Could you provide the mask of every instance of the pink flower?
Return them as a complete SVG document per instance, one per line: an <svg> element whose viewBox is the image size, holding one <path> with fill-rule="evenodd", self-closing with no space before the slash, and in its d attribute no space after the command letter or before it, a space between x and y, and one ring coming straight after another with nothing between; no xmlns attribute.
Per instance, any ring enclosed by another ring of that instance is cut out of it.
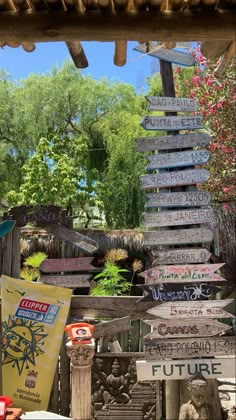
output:
<svg viewBox="0 0 236 420"><path fill-rule="evenodd" d="M201 79L200 76L194 76L192 79L192 80L194 83L198 83Z"/></svg>
<svg viewBox="0 0 236 420"><path fill-rule="evenodd" d="M213 81L211 79L207 79L206 83L208 86L212 85Z"/></svg>
<svg viewBox="0 0 236 420"><path fill-rule="evenodd" d="M223 104L223 101L219 101L217 104L217 108L220 109L218 108L222 108Z"/></svg>
<svg viewBox="0 0 236 420"><path fill-rule="evenodd" d="M230 191L230 187L224 187L223 190L223 192L227 192L226 193Z"/></svg>
<svg viewBox="0 0 236 420"><path fill-rule="evenodd" d="M177 66L176 71L177 74L181 73L181 67L179 66Z"/></svg>
<svg viewBox="0 0 236 420"><path fill-rule="evenodd" d="M210 150L213 151L218 148L218 144L216 143L212 143L211 147L210 145Z"/></svg>
<svg viewBox="0 0 236 420"><path fill-rule="evenodd" d="M228 210L230 208L229 205L225 204L223 205L223 209Z"/></svg>

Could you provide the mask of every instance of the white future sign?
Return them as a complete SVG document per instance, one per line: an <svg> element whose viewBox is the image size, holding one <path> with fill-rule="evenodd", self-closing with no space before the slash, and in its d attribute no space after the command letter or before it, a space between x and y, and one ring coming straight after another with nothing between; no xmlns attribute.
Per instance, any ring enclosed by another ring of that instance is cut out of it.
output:
<svg viewBox="0 0 236 420"><path fill-rule="evenodd" d="M182 130L203 129L202 122L203 117L200 115L195 115L193 116L167 116L163 117L157 116L144 116L140 123L143 128L147 130L158 130L177 131Z"/></svg>
<svg viewBox="0 0 236 420"><path fill-rule="evenodd" d="M184 225L199 224L204 224L208 223L215 224L215 218L213 210L210 208L202 208L198 209L188 210L183 210L164 212L152 212L144 213L144 227L159 227Z"/></svg>
<svg viewBox="0 0 236 420"><path fill-rule="evenodd" d="M215 378L215 379L222 378L234 378L236 369L236 358L228 356L227 358L216 358L210 359L206 358L202 359L195 359L165 360L152 361L140 360L136 361L138 381L170 380L171 379L185 380L192 376L198 372L202 373L205 377L210 379Z"/></svg>
<svg viewBox="0 0 236 420"><path fill-rule="evenodd" d="M195 169L193 170L177 171L148 175L144 175L140 176L141 187L142 189L159 188L178 186L195 185L193 184L206 182L210 176L209 170L203 169Z"/></svg>
<svg viewBox="0 0 236 420"><path fill-rule="evenodd" d="M196 111L199 109L198 105L194 99L190 98L163 97L149 96L145 98L148 102L148 110L151 111L157 110L158 111L172 111L170 112L176 111L189 112Z"/></svg>
<svg viewBox="0 0 236 420"><path fill-rule="evenodd" d="M146 194L146 199L148 200L145 206L146 208L161 207L188 207L207 206L211 201L211 194L206 191L191 191L189 192L183 192L161 193L163 192L155 193L150 193Z"/></svg>
<svg viewBox="0 0 236 420"><path fill-rule="evenodd" d="M135 139L137 145L136 150L140 152L152 150L165 150L180 149L198 147L204 147L208 145L211 139L209 135L205 133L196 133L192 132L187 134L179 134L160 137L145 137Z"/></svg>
<svg viewBox="0 0 236 420"><path fill-rule="evenodd" d="M193 151L189 151L169 153L162 154L158 154L147 156L149 162L146 168L147 170L151 170L169 168L175 168L183 166L187 167L188 166L201 165L205 164L209 161L211 154L206 150L197 150Z"/></svg>

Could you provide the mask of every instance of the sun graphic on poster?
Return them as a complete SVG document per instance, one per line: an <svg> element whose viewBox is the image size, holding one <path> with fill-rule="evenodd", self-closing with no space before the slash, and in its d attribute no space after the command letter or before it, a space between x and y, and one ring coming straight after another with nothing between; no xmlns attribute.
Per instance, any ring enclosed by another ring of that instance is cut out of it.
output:
<svg viewBox="0 0 236 420"><path fill-rule="evenodd" d="M2 348L3 358L2 365L12 363L12 366L17 368L20 376L24 367L29 368L29 364L35 365L35 359L39 354L43 354L44 352L41 347L43 347L45 338L49 334L44 334L44 327L36 322L38 321L32 321L16 318L9 316L8 321L3 323Z"/></svg>

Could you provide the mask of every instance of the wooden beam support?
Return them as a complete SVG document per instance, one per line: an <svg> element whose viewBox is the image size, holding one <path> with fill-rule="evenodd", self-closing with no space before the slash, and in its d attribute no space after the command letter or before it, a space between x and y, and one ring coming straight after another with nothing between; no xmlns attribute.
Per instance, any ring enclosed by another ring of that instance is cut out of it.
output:
<svg viewBox="0 0 236 420"><path fill-rule="evenodd" d="M69 51L72 59L76 67L80 69L84 69L84 68L88 67L88 61L80 41L67 41L66 44Z"/></svg>
<svg viewBox="0 0 236 420"><path fill-rule="evenodd" d="M164 41L177 41L212 40L216 39L227 40L232 40L235 36L235 13L232 11L216 11L204 9L200 11L177 11L160 12L152 10L151 12L145 11L102 14L99 10L92 13L67 12L56 11L52 12L44 11L30 12L13 12L9 11L0 13L0 38L7 41L30 42L42 42L87 40L106 41L135 40L143 38L150 40L162 39Z"/></svg>

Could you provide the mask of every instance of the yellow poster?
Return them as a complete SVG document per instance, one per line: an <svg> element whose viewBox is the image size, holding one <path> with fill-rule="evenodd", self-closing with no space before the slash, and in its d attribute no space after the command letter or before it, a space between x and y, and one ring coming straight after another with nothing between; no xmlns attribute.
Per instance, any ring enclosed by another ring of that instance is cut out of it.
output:
<svg viewBox="0 0 236 420"><path fill-rule="evenodd" d="M13 406L22 408L26 411L47 410L52 385L66 322L70 305L72 290L64 288L29 282L2 275L1 280L2 341L2 365L3 395L13 398Z"/></svg>

